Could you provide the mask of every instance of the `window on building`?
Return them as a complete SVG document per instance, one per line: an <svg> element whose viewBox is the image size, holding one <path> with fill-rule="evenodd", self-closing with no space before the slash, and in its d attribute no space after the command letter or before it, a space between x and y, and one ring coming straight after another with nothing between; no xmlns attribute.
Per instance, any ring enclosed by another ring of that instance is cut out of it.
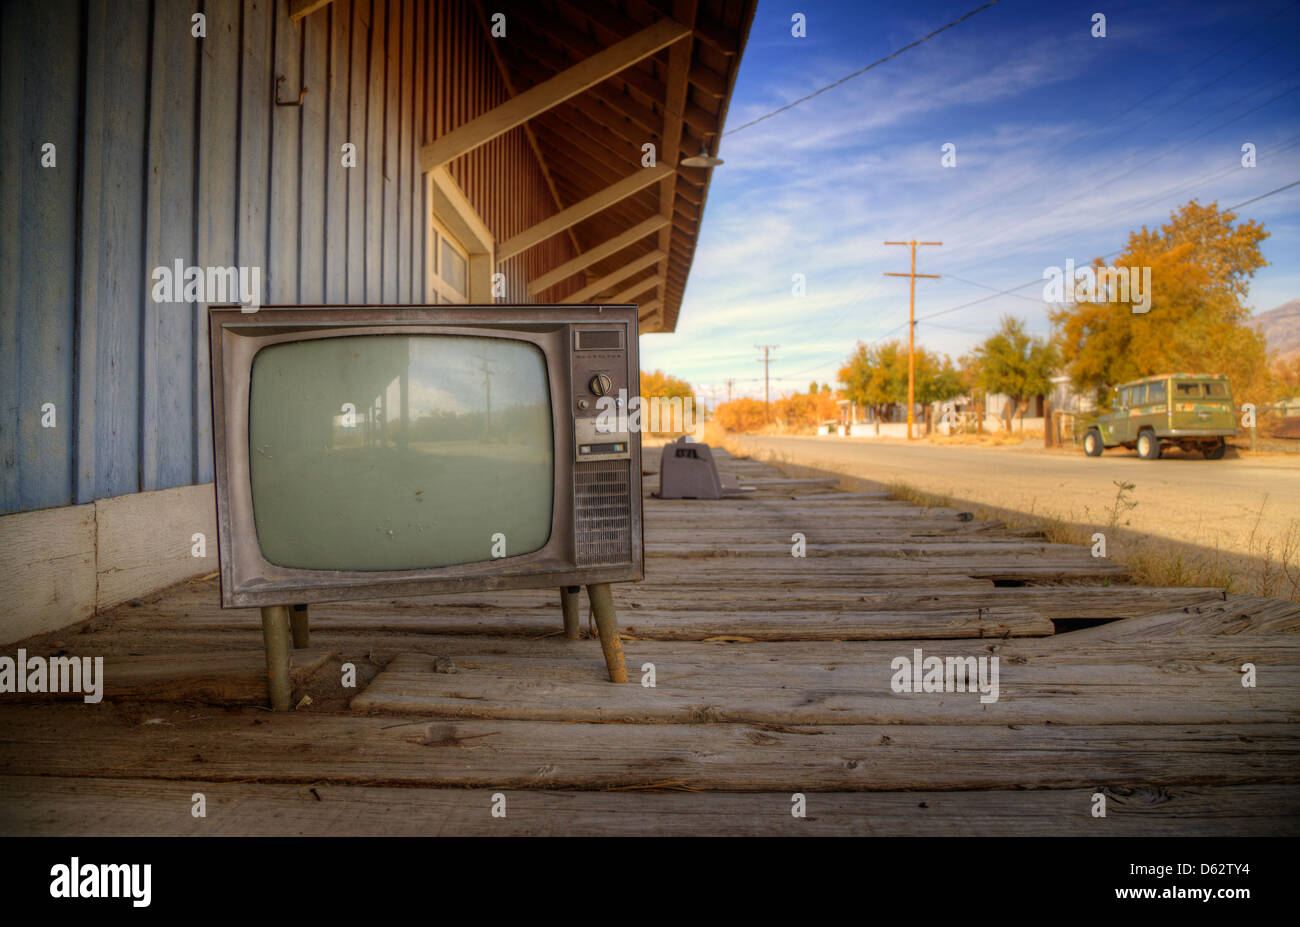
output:
<svg viewBox="0 0 1300 927"><path fill-rule="evenodd" d="M469 302L468 285L468 251L453 238L444 225L436 220L431 220L429 234L435 238L429 251L435 265L427 270L435 301L440 304L464 304Z"/></svg>
<svg viewBox="0 0 1300 927"><path fill-rule="evenodd" d="M495 265L495 242L484 222L457 183L443 167L425 174L429 207L425 257L426 298L430 303L445 304L492 303L493 272Z"/></svg>

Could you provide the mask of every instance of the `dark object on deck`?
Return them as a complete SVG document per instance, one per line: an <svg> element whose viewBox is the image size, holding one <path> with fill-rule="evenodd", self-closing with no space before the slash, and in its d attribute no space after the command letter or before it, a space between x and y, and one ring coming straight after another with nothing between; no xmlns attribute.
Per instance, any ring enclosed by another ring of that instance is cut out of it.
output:
<svg viewBox="0 0 1300 927"><path fill-rule="evenodd" d="M731 481L725 486L719 474L709 445L695 442L688 442L687 437L683 437L664 446L661 454L660 487L658 497L664 499L715 499L752 492L753 488L743 488Z"/></svg>

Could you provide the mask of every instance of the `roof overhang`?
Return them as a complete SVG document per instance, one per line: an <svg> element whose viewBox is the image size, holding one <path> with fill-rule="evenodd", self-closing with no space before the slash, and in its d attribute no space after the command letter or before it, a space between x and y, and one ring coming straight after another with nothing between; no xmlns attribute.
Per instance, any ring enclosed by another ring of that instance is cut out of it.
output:
<svg viewBox="0 0 1300 927"><path fill-rule="evenodd" d="M712 169L681 166L680 159L704 151L715 155L757 0L508 0L488 4L475 0L480 21L510 95L504 103L454 128L421 149L424 170L444 167L506 132L522 126L537 157L557 209L553 216L497 245L497 260L506 260L557 234L569 236L579 256L528 284L534 298L550 286L577 277L582 302L613 301L631 291L642 306L643 331L674 331L705 208ZM498 13L504 14L505 36L493 35L493 25Z"/></svg>

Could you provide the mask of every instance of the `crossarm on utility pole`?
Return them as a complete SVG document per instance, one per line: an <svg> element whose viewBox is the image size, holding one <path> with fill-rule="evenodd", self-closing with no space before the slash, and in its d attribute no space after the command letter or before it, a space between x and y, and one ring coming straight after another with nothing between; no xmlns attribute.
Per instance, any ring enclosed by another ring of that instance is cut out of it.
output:
<svg viewBox="0 0 1300 927"><path fill-rule="evenodd" d="M920 242L913 240L905 242L885 241L885 245L900 245L911 246L911 273L885 272L887 276L904 276L910 278L909 317L908 381L907 434L908 440L912 439L913 433L915 394L914 384L915 376L914 349L915 318L914 314L915 278L920 277L937 279L940 275L916 273L916 249L918 245L929 246L941 246L943 242Z"/></svg>

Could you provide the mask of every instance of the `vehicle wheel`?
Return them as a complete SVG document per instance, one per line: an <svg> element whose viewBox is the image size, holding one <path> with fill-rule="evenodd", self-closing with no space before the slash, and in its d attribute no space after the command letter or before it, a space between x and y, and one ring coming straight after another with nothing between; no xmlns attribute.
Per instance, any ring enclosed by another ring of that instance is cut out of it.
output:
<svg viewBox="0 0 1300 927"><path fill-rule="evenodd" d="M1226 451L1226 443L1221 437L1216 444L1203 447L1203 453L1205 458L1209 460L1218 460L1224 458Z"/></svg>
<svg viewBox="0 0 1300 927"><path fill-rule="evenodd" d="M1093 430L1086 433L1083 441L1083 445L1086 455L1096 457L1101 455L1104 448L1099 432Z"/></svg>
<svg viewBox="0 0 1300 927"><path fill-rule="evenodd" d="M1140 459L1155 460L1160 458L1161 454L1161 450L1160 443L1152 431L1144 431L1139 434L1136 445Z"/></svg>

